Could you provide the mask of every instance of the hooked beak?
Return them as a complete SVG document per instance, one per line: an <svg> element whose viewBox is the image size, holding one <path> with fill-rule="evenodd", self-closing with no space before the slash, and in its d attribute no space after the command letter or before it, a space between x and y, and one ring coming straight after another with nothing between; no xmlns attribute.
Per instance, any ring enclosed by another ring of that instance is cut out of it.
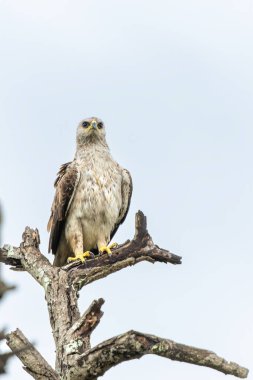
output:
<svg viewBox="0 0 253 380"><path fill-rule="evenodd" d="M91 126L93 129L97 129L97 121L96 120L92 120L91 125Z"/></svg>

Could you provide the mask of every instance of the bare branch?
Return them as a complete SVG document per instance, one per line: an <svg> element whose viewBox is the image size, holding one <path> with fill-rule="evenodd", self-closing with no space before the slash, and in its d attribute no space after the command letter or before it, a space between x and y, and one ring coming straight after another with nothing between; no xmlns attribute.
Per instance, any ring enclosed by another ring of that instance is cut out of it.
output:
<svg viewBox="0 0 253 380"><path fill-rule="evenodd" d="M94 300L90 306L87 310L72 326L66 333L63 345L63 351L66 356L66 362L75 362L75 357L73 361L73 354L81 354L85 352L90 349L90 336L92 332L98 325L103 315L101 308L105 301L101 298L99 300Z"/></svg>
<svg viewBox="0 0 253 380"><path fill-rule="evenodd" d="M94 300L90 306L87 310L73 325L69 330L67 334L69 338L77 337L89 337L94 329L96 328L100 321L103 315L101 308L105 301L101 298L97 300Z"/></svg>
<svg viewBox="0 0 253 380"><path fill-rule="evenodd" d="M40 243L39 233L37 229L34 230L28 227L27 226L23 235L23 241L18 248L6 245L0 250L0 260L5 264L14 266L18 270L25 270L29 272L36 280L36 281L46 289L49 284L54 276L54 275L58 268L53 267L47 259L43 256L39 250L39 241Z"/></svg>
<svg viewBox="0 0 253 380"><path fill-rule="evenodd" d="M211 368L223 373L232 375L239 378L246 378L248 374L248 370L233 362L229 362L210 351L205 350L177 343L171 340L165 339L155 336L134 331L130 331L122 335L117 336L102 343L93 348L82 356L78 362L79 368L79 376L82 372L83 378L90 380L94 380L103 375L108 370L114 366L126 361L140 358L144 355L153 354L173 360L197 365Z"/></svg>
<svg viewBox="0 0 253 380"><path fill-rule="evenodd" d="M140 210L136 215L136 230L134 239L123 244L114 249L112 256L103 255L91 260L87 260L84 264L76 263L72 263L64 267L64 269L70 272L70 276L73 284L77 289L81 289L84 286L94 281L105 277L113 273L129 266L131 266L143 261L147 261L152 263L159 262L175 264L181 264L181 257L161 248L154 244L152 239L147 230L146 223L146 218Z"/></svg>
<svg viewBox="0 0 253 380"><path fill-rule="evenodd" d="M36 380L59 380L60 378L58 375L35 348L28 340L19 329L11 333L6 336L8 346L10 347L13 352L17 355L24 365L24 369Z"/></svg>

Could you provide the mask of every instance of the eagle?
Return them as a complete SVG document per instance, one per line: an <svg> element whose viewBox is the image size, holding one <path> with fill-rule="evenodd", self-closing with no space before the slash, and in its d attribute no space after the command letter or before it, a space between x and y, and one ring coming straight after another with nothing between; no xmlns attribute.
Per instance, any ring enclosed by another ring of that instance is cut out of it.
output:
<svg viewBox="0 0 253 380"><path fill-rule="evenodd" d="M111 253L112 245L108 245L119 227L124 222L129 209L132 193L132 180L129 171L121 167L111 156L105 135L105 127L103 121L97 117L93 117L82 120L77 127L76 142L76 151L73 161L66 163L61 166L54 184L55 194L51 209L51 213L48 224L49 238L49 251L55 255L54 266L62 266L71 261L80 259L83 263L86 257L96 254Z"/></svg>

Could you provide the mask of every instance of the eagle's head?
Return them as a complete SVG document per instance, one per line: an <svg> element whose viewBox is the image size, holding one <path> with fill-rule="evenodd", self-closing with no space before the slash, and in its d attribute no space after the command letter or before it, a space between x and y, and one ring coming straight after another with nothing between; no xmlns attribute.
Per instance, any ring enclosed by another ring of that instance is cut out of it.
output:
<svg viewBox="0 0 253 380"><path fill-rule="evenodd" d="M102 120L96 117L90 117L92 118L87 118L81 121L78 126L77 131L77 144L80 146L86 143L87 142L104 142L105 144L105 129L104 124Z"/></svg>

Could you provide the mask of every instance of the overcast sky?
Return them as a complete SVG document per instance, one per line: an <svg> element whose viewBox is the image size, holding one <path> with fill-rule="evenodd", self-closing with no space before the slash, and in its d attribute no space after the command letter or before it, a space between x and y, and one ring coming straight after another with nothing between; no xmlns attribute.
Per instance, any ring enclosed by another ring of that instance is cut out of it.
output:
<svg viewBox="0 0 253 380"><path fill-rule="evenodd" d="M142 263L92 284L81 291L79 308L83 312L94 298L105 297L104 317L92 337L93 345L119 333L134 329L172 339L179 342L212 350L228 359L253 369L253 279L253 178L252 173L253 147L253 0L82 0L0 0L0 89L1 163L0 196L4 209L3 243L18 245L26 225L39 228L41 236L41 249L46 255L48 238L46 227L53 196L53 182L60 164L71 160L74 154L76 125L81 118L94 115L103 119L106 126L107 138L113 157L132 172L134 187L132 203L127 220L119 230L115 240L121 242L134 235L134 213L140 208L148 216L148 228L156 243L184 257L182 266ZM0 325L12 330L18 327L37 347L50 363L54 364L54 348L42 289L25 273L16 273L4 268L4 278L11 284L17 284L18 290L9 294L1 305ZM132 379L215 380L224 379L224 375L210 369L183 364L152 356L137 361L127 362L106 373L104 380ZM18 360L12 359L5 380L29 379Z"/></svg>

